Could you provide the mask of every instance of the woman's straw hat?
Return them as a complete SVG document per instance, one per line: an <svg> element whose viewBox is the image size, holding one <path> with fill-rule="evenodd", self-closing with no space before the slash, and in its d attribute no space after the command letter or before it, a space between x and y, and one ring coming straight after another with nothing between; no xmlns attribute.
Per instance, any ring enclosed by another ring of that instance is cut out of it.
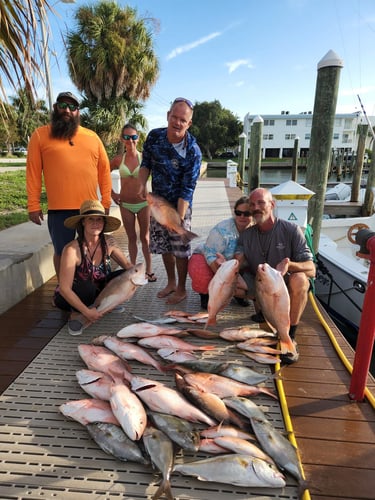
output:
<svg viewBox="0 0 375 500"><path fill-rule="evenodd" d="M99 216L103 217L105 221L103 232L112 232L118 229L121 225L121 221L117 218L113 216L106 215L105 210L102 204L97 200L87 200L82 203L80 210L80 214L67 218L64 222L65 226L70 229L76 229L79 221L86 217Z"/></svg>

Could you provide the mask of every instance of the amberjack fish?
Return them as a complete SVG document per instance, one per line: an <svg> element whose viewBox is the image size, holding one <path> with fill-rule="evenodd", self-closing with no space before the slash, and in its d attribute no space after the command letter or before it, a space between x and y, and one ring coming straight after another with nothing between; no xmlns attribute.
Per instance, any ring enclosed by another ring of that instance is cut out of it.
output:
<svg viewBox="0 0 375 500"><path fill-rule="evenodd" d="M153 499L157 499L164 495L169 500L175 500L171 490L170 477L174 462L175 455L173 443L165 433L150 425L148 425L143 436L143 443L154 467L160 471L162 475L162 480L159 487L152 497Z"/></svg>
<svg viewBox="0 0 375 500"><path fill-rule="evenodd" d="M145 464L149 464L149 460L144 456L136 443L127 437L122 428L114 424L99 422L95 422L86 425L87 430L92 438L104 452L122 461L130 461Z"/></svg>
<svg viewBox="0 0 375 500"><path fill-rule="evenodd" d="M170 231L174 232L180 235L185 244L198 236L198 235L185 229L182 225L180 216L175 208L166 200L160 196L149 192L146 196L150 209L151 214L156 220L160 224L165 227Z"/></svg>
<svg viewBox="0 0 375 500"><path fill-rule="evenodd" d="M176 464L173 470L183 474L197 477L199 480L216 482L246 487L284 487L286 483L282 474L270 464L261 459L242 454L228 454L182 464Z"/></svg>

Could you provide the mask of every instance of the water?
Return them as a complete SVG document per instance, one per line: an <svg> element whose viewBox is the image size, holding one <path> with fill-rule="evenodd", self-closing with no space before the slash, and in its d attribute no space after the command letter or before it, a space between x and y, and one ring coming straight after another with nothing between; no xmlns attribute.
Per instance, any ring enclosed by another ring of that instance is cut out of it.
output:
<svg viewBox="0 0 375 500"><path fill-rule="evenodd" d="M274 186L288 181L292 179L292 170L284 167L280 168L274 168L266 167L261 170L260 184L263 186ZM217 168L213 167L208 167L207 172L207 178L226 178L226 167ZM334 172L328 178L327 184L334 185L340 182L351 183L352 179L352 175L346 174L345 176L341 175L341 180L337 180L337 176ZM306 180L306 168L302 168L298 171L296 183L304 184ZM366 179L364 176L362 179L362 185L365 185ZM245 175L245 182L247 182L247 169Z"/></svg>

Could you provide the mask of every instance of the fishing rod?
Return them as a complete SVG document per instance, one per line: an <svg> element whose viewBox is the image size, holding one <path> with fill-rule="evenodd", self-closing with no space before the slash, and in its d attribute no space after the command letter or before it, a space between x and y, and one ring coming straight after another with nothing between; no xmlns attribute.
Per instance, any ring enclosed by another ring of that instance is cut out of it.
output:
<svg viewBox="0 0 375 500"><path fill-rule="evenodd" d="M365 117L368 124L374 141L375 141L375 133L366 112L360 97L358 93L357 95L358 99Z"/></svg>

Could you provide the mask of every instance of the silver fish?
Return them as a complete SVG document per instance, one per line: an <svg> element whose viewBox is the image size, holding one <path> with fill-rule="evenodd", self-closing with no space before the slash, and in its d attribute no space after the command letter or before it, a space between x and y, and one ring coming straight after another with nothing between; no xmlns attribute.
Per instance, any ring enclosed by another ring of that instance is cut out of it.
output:
<svg viewBox="0 0 375 500"><path fill-rule="evenodd" d="M300 485L304 484L304 479L302 475L300 464L296 449L289 440L266 419L262 419L255 417L250 417L251 424L254 432L262 448L276 463L281 469L286 471L296 478Z"/></svg>
<svg viewBox="0 0 375 500"><path fill-rule="evenodd" d="M163 432L174 442L179 445L182 449L193 452L197 451L199 447L200 437L199 432L194 430L190 422L182 418L164 413L148 411L148 414L157 428Z"/></svg>
<svg viewBox="0 0 375 500"><path fill-rule="evenodd" d="M154 467L159 470L162 474L163 479L159 487L152 497L155 500L164 494L168 500L173 500L174 498L171 489L170 480L171 470L172 472L175 457L173 444L169 437L161 431L149 425L146 429L143 435L143 443Z"/></svg>
<svg viewBox="0 0 375 500"><path fill-rule="evenodd" d="M258 328L247 326L243 326L238 328L226 328L222 330L219 334L220 337L226 340L236 342L240 341L244 341L248 339L263 337L275 337L275 333Z"/></svg>
<svg viewBox="0 0 375 500"><path fill-rule="evenodd" d="M260 459L240 454L228 454L192 462L175 465L174 470L183 474L197 477L200 480L207 481L211 481L245 487L284 487L286 483L282 474L270 464Z"/></svg>
<svg viewBox="0 0 375 500"><path fill-rule="evenodd" d="M149 460L143 455L138 445L127 437L122 428L117 425L99 422L95 422L87 425L86 427L91 437L105 453L109 454L122 461L130 461L148 465Z"/></svg>

